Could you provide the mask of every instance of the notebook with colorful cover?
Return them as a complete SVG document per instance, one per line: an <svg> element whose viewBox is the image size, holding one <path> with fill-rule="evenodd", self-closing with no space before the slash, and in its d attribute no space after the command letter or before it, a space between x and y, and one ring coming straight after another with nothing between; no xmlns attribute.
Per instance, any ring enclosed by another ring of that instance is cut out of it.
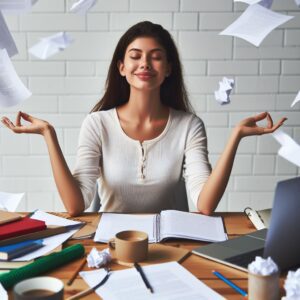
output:
<svg viewBox="0 0 300 300"><path fill-rule="evenodd" d="M43 247L43 240L29 240L27 241L21 242L19 243L6 246L0 247L0 260L10 260L24 255L28 253L36 250L42 247Z"/></svg>
<svg viewBox="0 0 300 300"><path fill-rule="evenodd" d="M1 225L0 228L0 240L8 239L9 238L22 235L33 232L40 231L46 229L46 225L44 221L37 220L26 217L19 220Z"/></svg>

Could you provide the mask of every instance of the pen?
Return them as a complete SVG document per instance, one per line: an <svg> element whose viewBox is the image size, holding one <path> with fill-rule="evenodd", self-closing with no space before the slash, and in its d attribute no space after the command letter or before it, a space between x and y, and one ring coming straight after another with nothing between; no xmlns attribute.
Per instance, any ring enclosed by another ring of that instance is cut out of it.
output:
<svg viewBox="0 0 300 300"><path fill-rule="evenodd" d="M134 266L141 276L143 281L145 284L148 290L152 293L154 293L153 289L150 284L146 277L146 276L141 267L139 264L135 262L134 265Z"/></svg>
<svg viewBox="0 0 300 300"><path fill-rule="evenodd" d="M77 268L74 272L70 279L67 281L67 285L71 285L75 279L78 274L82 269L86 263L86 257L85 255L81 262Z"/></svg>
<svg viewBox="0 0 300 300"><path fill-rule="evenodd" d="M216 276L231 287L237 292L241 294L241 295L245 297L246 295L247 297L247 293L242 289L236 285L231 281L218 272L217 271L213 271L213 274Z"/></svg>

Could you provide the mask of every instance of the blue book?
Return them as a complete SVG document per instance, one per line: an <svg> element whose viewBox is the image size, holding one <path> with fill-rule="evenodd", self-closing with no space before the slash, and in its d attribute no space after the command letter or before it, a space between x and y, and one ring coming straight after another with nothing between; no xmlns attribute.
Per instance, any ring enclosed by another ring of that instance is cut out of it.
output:
<svg viewBox="0 0 300 300"><path fill-rule="evenodd" d="M39 240L30 240L21 242L14 244L9 245L0 247L0 260L10 260L24 255L28 253L36 250L44 246L43 244L43 240L41 239Z"/></svg>

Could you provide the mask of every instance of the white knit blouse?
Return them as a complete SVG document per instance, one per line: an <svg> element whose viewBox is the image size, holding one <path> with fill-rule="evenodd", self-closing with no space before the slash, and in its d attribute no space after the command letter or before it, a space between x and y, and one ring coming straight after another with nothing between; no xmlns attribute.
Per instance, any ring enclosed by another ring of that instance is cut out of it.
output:
<svg viewBox="0 0 300 300"><path fill-rule="evenodd" d="M85 203L85 208L89 207L96 191L96 183L98 179L98 191L101 201L101 211L110 212L155 213L167 209L173 209L188 211L187 193L196 206L199 194L211 171L211 167L208 161L207 141L204 125L200 118L193 114L171 109L166 127L158 137L142 142L131 138L123 131L119 121L116 108L110 110L91 113L84 120L80 132L76 163L73 175L79 184Z"/></svg>

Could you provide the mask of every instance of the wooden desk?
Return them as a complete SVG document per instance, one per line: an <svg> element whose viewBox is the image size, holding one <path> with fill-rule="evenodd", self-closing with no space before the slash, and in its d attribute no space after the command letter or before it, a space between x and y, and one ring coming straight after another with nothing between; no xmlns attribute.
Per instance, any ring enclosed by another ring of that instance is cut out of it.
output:
<svg viewBox="0 0 300 300"><path fill-rule="evenodd" d="M216 270L219 271L239 286L245 290L247 290L247 273L223 265L200 257L192 254L182 262L183 266L210 287L222 295L227 299L246 299L236 293L233 289L218 279L212 274L212 270ZM255 231L255 229L248 219L241 213L223 213L221 214L224 218L226 228L229 238L237 237L239 235ZM62 279L65 283L72 275L77 266L79 265L81 260L77 260L52 272L48 273L47 275L56 277ZM88 288L87 284L78 276L70 287L65 284L65 296L66 298ZM87 254L91 251L92 247L96 246L100 250L108 247L106 244L95 243L92 239L82 240L83 241L74 240L70 240L65 243L63 247L78 243L82 243L85 247ZM182 240L173 240L165 242L165 244L185 248L191 250L200 245L204 245L207 243ZM94 213L86 213L83 217L79 217L87 221L91 221L96 214ZM86 299L100 299L95 293L83 298ZM112 270L124 269L126 267L114 264L112 266ZM83 270L90 270L87 266ZM283 286L283 279L281 279L281 286ZM280 291L283 295L283 290Z"/></svg>

